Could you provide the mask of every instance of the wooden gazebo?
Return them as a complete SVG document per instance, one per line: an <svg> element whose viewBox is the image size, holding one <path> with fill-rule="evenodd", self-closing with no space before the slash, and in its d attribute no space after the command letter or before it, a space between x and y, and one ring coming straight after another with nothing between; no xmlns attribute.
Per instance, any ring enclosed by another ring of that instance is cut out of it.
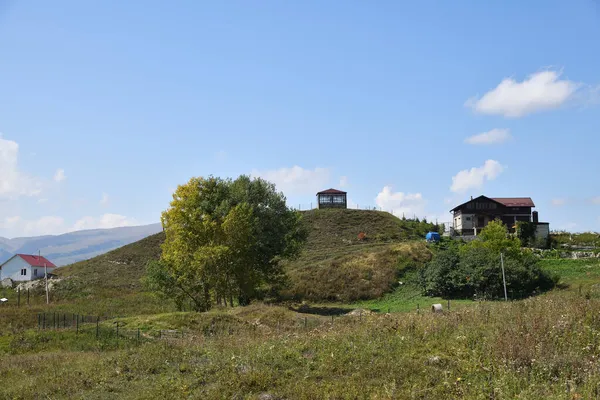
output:
<svg viewBox="0 0 600 400"><path fill-rule="evenodd" d="M347 209L347 194L346 192L331 188L317 193L317 204L319 209L324 208L340 208Z"/></svg>

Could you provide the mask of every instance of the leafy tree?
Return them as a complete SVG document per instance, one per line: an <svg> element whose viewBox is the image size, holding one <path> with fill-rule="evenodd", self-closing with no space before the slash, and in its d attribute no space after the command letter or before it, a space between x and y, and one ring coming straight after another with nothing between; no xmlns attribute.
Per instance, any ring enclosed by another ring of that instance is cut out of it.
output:
<svg viewBox="0 0 600 400"><path fill-rule="evenodd" d="M518 238L509 234L507 228L500 220L497 219L489 222L479 235L477 240L471 242L466 246L471 247L486 247L499 255L502 252L518 252L521 247L521 243Z"/></svg>
<svg viewBox="0 0 600 400"><path fill-rule="evenodd" d="M160 263L150 264L146 281L149 287L173 299L180 306L188 299L198 311L208 310L214 303L233 305L235 300L241 305L247 304L284 279L281 261L298 255L308 233L300 226L300 214L287 208L284 196L276 191L274 185L263 180L241 176L235 180L215 178L193 178L186 184L178 187L169 208L161 216L166 238Z"/></svg>

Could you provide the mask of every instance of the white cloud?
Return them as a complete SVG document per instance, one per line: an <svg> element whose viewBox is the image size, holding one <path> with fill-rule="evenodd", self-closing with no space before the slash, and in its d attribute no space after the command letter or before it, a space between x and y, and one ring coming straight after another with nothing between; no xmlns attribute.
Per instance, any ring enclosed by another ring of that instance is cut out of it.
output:
<svg viewBox="0 0 600 400"><path fill-rule="evenodd" d="M520 83L511 78L504 78L498 86L481 97L468 100L465 105L472 108L477 112L483 114L502 115L506 117L518 117L537 112L557 108L566 103L581 86L579 83L567 80L560 80L560 72L548 70L534 73Z"/></svg>
<svg viewBox="0 0 600 400"><path fill-rule="evenodd" d="M59 182L61 182L65 180L66 178L64 169L58 169L55 174L54 177L54 181Z"/></svg>
<svg viewBox="0 0 600 400"><path fill-rule="evenodd" d="M63 218L55 216L44 216L37 220L33 221L29 221L25 222L23 229L23 233L26 235L38 236L39 235L48 235L59 234L64 232L64 222Z"/></svg>
<svg viewBox="0 0 600 400"><path fill-rule="evenodd" d="M562 206L566 204L566 199L560 198L554 198L556 199L552 199L551 203L553 204L551 205L558 207Z"/></svg>
<svg viewBox="0 0 600 400"><path fill-rule="evenodd" d="M478 188L482 186L486 180L494 180L504 171L505 167L495 160L487 160L482 167L474 167L470 169L466 169L459 172L452 178L452 184L450 188L451 191L457 193L463 193L472 188Z"/></svg>
<svg viewBox="0 0 600 400"><path fill-rule="evenodd" d="M465 143L475 145L485 145L500 144L505 142L512 138L509 129L492 129L490 131L474 135L465 139Z"/></svg>
<svg viewBox="0 0 600 400"><path fill-rule="evenodd" d="M5 139L0 134L0 198L5 198L14 199L23 196L35 196L41 194L41 184L38 180L33 178L22 172L18 168L18 157L19 147L17 143L13 141Z"/></svg>
<svg viewBox="0 0 600 400"><path fill-rule="evenodd" d="M100 201L100 205L104 206L108 205L109 201L109 197L107 193L103 193Z"/></svg>
<svg viewBox="0 0 600 400"><path fill-rule="evenodd" d="M72 230L104 229L114 228L116 227L133 226L138 225L137 220L122 215L114 214L105 214L98 218L87 216L80 219L73 226Z"/></svg>
<svg viewBox="0 0 600 400"><path fill-rule="evenodd" d="M414 215L419 216L423 216L426 201L423 198L421 193L415 193L393 192L392 187L388 185L383 188L381 192L379 192L375 199L376 205L385 211L392 211L397 216L402 216L403 214L408 218Z"/></svg>
<svg viewBox="0 0 600 400"><path fill-rule="evenodd" d="M0 228L6 231L11 236L31 236L50 235L63 233L65 231L63 218L55 216L45 216L35 220L25 220L18 216L12 216L0 221Z"/></svg>
<svg viewBox="0 0 600 400"><path fill-rule="evenodd" d="M314 195L319 191L325 189L330 179L330 171L326 168L316 168L312 170L303 168L298 166L294 166L290 168L282 168L275 170L270 170L264 171L252 170L251 177L259 177L275 184L278 191L282 191L287 196L294 194L307 195Z"/></svg>

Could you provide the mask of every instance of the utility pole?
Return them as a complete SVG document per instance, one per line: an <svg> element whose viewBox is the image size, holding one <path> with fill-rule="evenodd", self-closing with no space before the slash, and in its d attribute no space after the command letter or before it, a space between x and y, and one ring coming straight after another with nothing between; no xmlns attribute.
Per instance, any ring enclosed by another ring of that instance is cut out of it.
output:
<svg viewBox="0 0 600 400"><path fill-rule="evenodd" d="M503 254L501 251L501 261L502 275L503 279L504 293L505 301L507 301L507 292L506 283L504 265L503 258Z"/></svg>
<svg viewBox="0 0 600 400"><path fill-rule="evenodd" d="M45 280L46 298L46 304L49 304L48 282L47 271L47 266L46 262L44 262ZM41 260L41 252L42 251L38 250L38 260Z"/></svg>

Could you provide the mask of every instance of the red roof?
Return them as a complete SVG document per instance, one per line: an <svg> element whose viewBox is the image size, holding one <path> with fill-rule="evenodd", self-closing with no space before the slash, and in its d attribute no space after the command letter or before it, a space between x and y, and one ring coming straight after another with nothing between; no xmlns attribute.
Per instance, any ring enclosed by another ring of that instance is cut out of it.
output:
<svg viewBox="0 0 600 400"><path fill-rule="evenodd" d="M16 255L20 257L25 261L31 266L36 267L44 267L45 265L50 268L56 267L55 265L44 257L35 255L18 254Z"/></svg>
<svg viewBox="0 0 600 400"><path fill-rule="evenodd" d="M535 207L535 205L530 197L524 197L522 198L491 198L491 199L500 203L508 207Z"/></svg>
<svg viewBox="0 0 600 400"><path fill-rule="evenodd" d="M317 195L322 194L346 194L346 192L331 188L317 193Z"/></svg>

